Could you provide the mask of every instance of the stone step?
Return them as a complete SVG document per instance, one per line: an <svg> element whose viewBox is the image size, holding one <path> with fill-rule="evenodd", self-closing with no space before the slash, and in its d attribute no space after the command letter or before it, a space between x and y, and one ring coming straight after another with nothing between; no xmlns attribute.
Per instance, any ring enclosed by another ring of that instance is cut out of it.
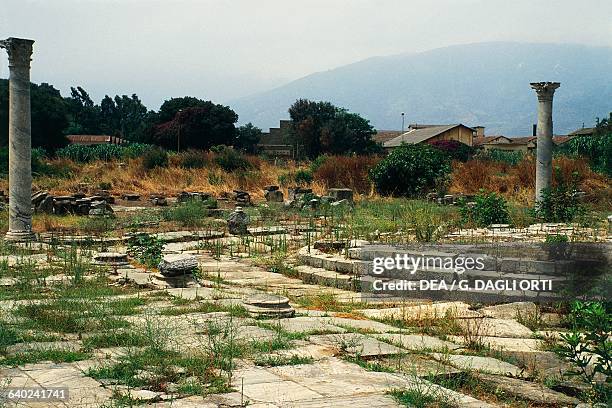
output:
<svg viewBox="0 0 612 408"><path fill-rule="evenodd" d="M431 282L426 278L423 287L418 281L398 280L381 278L383 279L366 276L361 278L359 287L364 294L369 294L375 297L382 296L403 297L407 299L423 299L457 301L492 303L522 302L526 301L548 303L562 300L561 296L554 292L543 292L512 290L488 290L471 287L462 289L457 286L453 287L449 285L445 288L441 282ZM388 283L405 284L405 286L392 288L388 287ZM413 287L408 287L409 282L415 282Z"/></svg>
<svg viewBox="0 0 612 408"><path fill-rule="evenodd" d="M509 280L548 280L552 282L553 288L561 288L570 283L571 279L561 276L541 274L524 273L508 273L486 270L469 270L462 273L458 273L451 270L438 269L430 270L418 270L412 274L411 271L394 269L390 270L385 270L383 273L377 274L370 272L361 275L362 278L385 279L402 279L411 281L428 280L442 280L449 284L458 280L465 280L471 282L478 280L496 280L500 279Z"/></svg>
<svg viewBox="0 0 612 408"><path fill-rule="evenodd" d="M348 290L358 290L359 279L357 279L352 275L345 274L321 268L318 268L305 265L301 265L296 268L299 277L304 283L315 284Z"/></svg>
<svg viewBox="0 0 612 408"><path fill-rule="evenodd" d="M555 245L542 243L535 243L516 242L512 243L470 244L415 244L408 246L402 246L371 244L349 249L348 254L350 259L372 260L376 257L391 257L397 254L404 254L416 256L425 253L429 253L433 255L468 255L473 256L477 254L500 258L517 258L527 260L549 260L553 261L561 258L594 261L594 260L611 262L612 258L612 243L572 243Z"/></svg>
<svg viewBox="0 0 612 408"><path fill-rule="evenodd" d="M510 378L503 376L488 374L477 374L479 379L493 386L497 389L526 401L529 401L537 404L559 406L574 406L579 403L578 399L566 395L560 392L554 391L544 386L544 385L515 378Z"/></svg>
<svg viewBox="0 0 612 408"><path fill-rule="evenodd" d="M394 252L390 251L386 255L380 257L394 258L398 255L424 259L429 259L428 265L434 267L449 263L458 264L457 259L469 257L482 262L482 269L477 269L475 264L471 266L471 271L475 272L484 271L525 274L561 275L584 269L593 270L602 265L600 260L587 259L575 260L541 260L518 257L495 257L484 254L466 254L432 251L421 252L417 251L410 251ZM341 256L328 254L312 249L308 252L300 250L300 259L302 263L311 266L349 274L370 274L374 268L373 259L354 259ZM353 248L348 251L357 251L361 248ZM412 261L408 260L408 266L412 267ZM384 268L390 272L396 268Z"/></svg>

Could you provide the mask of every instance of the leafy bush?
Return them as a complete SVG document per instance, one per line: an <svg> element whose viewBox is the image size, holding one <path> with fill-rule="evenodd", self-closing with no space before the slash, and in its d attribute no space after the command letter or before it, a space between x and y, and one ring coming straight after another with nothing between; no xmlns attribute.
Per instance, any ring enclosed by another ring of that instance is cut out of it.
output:
<svg viewBox="0 0 612 408"><path fill-rule="evenodd" d="M306 169L300 169L295 172L294 177L294 181L299 185L309 184L312 183L313 179L313 175L311 171Z"/></svg>
<svg viewBox="0 0 612 408"><path fill-rule="evenodd" d="M563 185L551 188L547 188L542 191L542 198L536 205L534 210L536 218L544 222L571 222L578 216L584 213L584 208L575 194L576 190Z"/></svg>
<svg viewBox="0 0 612 408"><path fill-rule="evenodd" d="M569 242L568 236L567 235L559 234L547 234L545 238L545 243L550 244L561 244Z"/></svg>
<svg viewBox="0 0 612 408"><path fill-rule="evenodd" d="M211 198L205 201L197 199L190 200L175 207L168 208L163 215L165 220L177 222L183 226L188 227L196 227L204 225L204 222L209 213L209 209L218 207L215 198Z"/></svg>
<svg viewBox="0 0 612 408"><path fill-rule="evenodd" d="M243 154L229 147L222 145L216 146L211 149L216 155L214 160L216 164L224 170L228 172L239 170L247 170L251 168L251 164Z"/></svg>
<svg viewBox="0 0 612 408"><path fill-rule="evenodd" d="M438 182L449 174L451 169L449 157L440 150L425 144L409 145L401 146L392 151L389 155L380 161L370 172L370 177L374 183L378 192L382 195L403 196L412 196L423 195L430 189L434 188Z"/></svg>
<svg viewBox="0 0 612 408"><path fill-rule="evenodd" d="M463 143L455 140L439 140L428 143L438 149L446 153L453 160L457 160L463 162L465 162L471 158L474 153L474 148Z"/></svg>
<svg viewBox="0 0 612 408"><path fill-rule="evenodd" d="M311 172L314 173L325 163L327 162L330 157L331 156L323 154L319 156L311 162L310 167ZM339 157L341 156L336 156Z"/></svg>
<svg viewBox="0 0 612 408"><path fill-rule="evenodd" d="M189 150L179 154L180 166L184 168L192 168L197 169L206 167L209 163L209 161L206 152L202 151L194 150Z"/></svg>
<svg viewBox="0 0 612 408"><path fill-rule="evenodd" d="M143 154L143 167L146 169L151 169L159 167L167 167L169 159L167 151L159 147L156 146L152 147Z"/></svg>
<svg viewBox="0 0 612 408"><path fill-rule="evenodd" d="M585 210L578 197L576 184L577 174L573 175L573 181L568 183L557 167L555 172L558 183L556 187L547 188L542 191L542 198L536 205L534 209L535 217L544 222L571 222L578 216L583 214Z"/></svg>
<svg viewBox="0 0 612 408"><path fill-rule="evenodd" d="M41 148L33 148L31 152L31 165L33 175L43 175L59 177L68 177L71 175L72 171L71 167L66 165L66 163L46 163L47 158L45 150ZM8 174L9 151L8 147L0 148L0 176L4 176Z"/></svg>
<svg viewBox="0 0 612 408"><path fill-rule="evenodd" d="M162 258L162 250L164 245L163 241L146 233L142 233L132 237L128 242L128 254L141 263L149 267L157 267Z"/></svg>
<svg viewBox="0 0 612 408"><path fill-rule="evenodd" d="M461 203L460 208L460 213L462 217L462 222L468 224L473 224L479 227L486 227L492 224L501 224L508 223L510 218L506 202L502 196L492 192L487 192L483 190L475 197L474 205L469 205L464 199Z"/></svg>
<svg viewBox="0 0 612 408"><path fill-rule="evenodd" d="M504 163L513 166L517 165L518 163L522 161L524 157L524 153L520 151L508 151L496 149L492 149L490 150L485 150L481 151L476 154L476 158L483 161L490 161Z"/></svg>
<svg viewBox="0 0 612 408"><path fill-rule="evenodd" d="M572 304L568 320L570 332L561 334L561 341L555 350L559 355L568 360L574 365L575 369L567 372L567 374L580 377L585 384L591 386L591 393L585 397L592 402L609 402L612 397L612 389L609 380L612 375L612 342L608 336L612 326L612 312L610 308L610 303L596 302L583 302L577 301ZM596 381L597 374L607 378L606 382Z"/></svg>
<svg viewBox="0 0 612 408"><path fill-rule="evenodd" d="M590 162L593 169L594 170L612 177L612 133L607 133L598 136L584 137L577 137L565 143L557 148L555 152L563 154L586 157Z"/></svg>

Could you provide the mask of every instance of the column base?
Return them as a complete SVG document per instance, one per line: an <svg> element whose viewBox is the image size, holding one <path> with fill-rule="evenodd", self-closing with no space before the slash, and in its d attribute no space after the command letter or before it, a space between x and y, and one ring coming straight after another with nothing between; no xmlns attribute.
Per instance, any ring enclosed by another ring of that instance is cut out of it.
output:
<svg viewBox="0 0 612 408"><path fill-rule="evenodd" d="M5 240L16 242L24 242L33 241L36 239L36 235L34 232L28 231L8 231L5 236Z"/></svg>

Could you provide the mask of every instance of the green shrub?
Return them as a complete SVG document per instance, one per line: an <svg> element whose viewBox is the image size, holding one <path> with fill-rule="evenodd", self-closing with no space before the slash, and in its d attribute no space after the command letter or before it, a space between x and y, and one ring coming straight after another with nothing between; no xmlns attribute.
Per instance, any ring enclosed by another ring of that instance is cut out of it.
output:
<svg viewBox="0 0 612 408"><path fill-rule="evenodd" d="M161 240L146 233L142 233L132 237L128 242L128 254L141 263L149 267L157 267L162 258L162 251L164 244Z"/></svg>
<svg viewBox="0 0 612 408"><path fill-rule="evenodd" d="M31 163L33 175L43 175L59 177L69 177L71 174L71 168L61 164L50 164L46 162L47 156L45 150L41 148L33 148L31 152ZM8 174L8 159L9 155L8 151L8 147L0 148L0 175L4 176Z"/></svg>
<svg viewBox="0 0 612 408"><path fill-rule="evenodd" d="M313 175L311 171L306 169L300 169L295 172L294 177L294 181L299 185L307 185L313 182Z"/></svg>
<svg viewBox="0 0 612 408"><path fill-rule="evenodd" d="M590 392L584 396L590 402L609 402L612 398L612 386L609 380L612 375L612 342L609 336L612 325L612 312L610 308L610 303L598 302L585 302L577 301L572 304L568 320L570 331L560 335L561 341L555 350L559 355L573 364L574 369L566 372L568 375L577 376L587 385L591 387ZM608 381L596 380L599 374Z"/></svg>
<svg viewBox="0 0 612 408"><path fill-rule="evenodd" d="M496 149L492 149L490 150L483 150L477 153L475 157L479 160L499 162L508 164L512 166L515 166L522 161L524 157L524 153L520 151L508 151Z"/></svg>
<svg viewBox="0 0 612 408"><path fill-rule="evenodd" d="M567 235L559 234L547 234L545 238L545 243L550 244L554 244L567 243L569 240Z"/></svg>
<svg viewBox="0 0 612 408"><path fill-rule="evenodd" d="M202 201L198 199L189 200L175 207L172 207L165 210L163 215L165 220L177 222L185 227L198 227L205 224L205 220L209 213L209 209L218 207L215 198L211 198L205 201Z"/></svg>
<svg viewBox="0 0 612 408"><path fill-rule="evenodd" d="M534 210L535 217L544 222L571 222L577 217L585 213L585 208L580 202L577 195L576 178L574 174L574 180L570 184L564 180L559 169L555 169L559 184L555 187L547 188L542 191L542 197L540 201L536 203Z"/></svg>
<svg viewBox="0 0 612 408"><path fill-rule="evenodd" d="M222 145L220 146L216 146L211 150L216 153L215 159L215 163L225 171L229 172L237 170L247 170L251 168L251 165L244 155L238 151L226 146Z"/></svg>
<svg viewBox="0 0 612 408"><path fill-rule="evenodd" d="M612 177L612 133L607 133L601 135L577 137L563 144L555 149L555 153L576 156L586 157L590 162L592 169L596 171Z"/></svg>
<svg viewBox="0 0 612 408"><path fill-rule="evenodd" d="M460 204L460 212L463 224L473 224L479 227L486 227L492 224L501 224L508 223L510 219L506 201L502 196L492 192L487 192L482 189L475 198L474 205L469 205L464 199Z"/></svg>
<svg viewBox="0 0 612 408"><path fill-rule="evenodd" d="M444 152L449 155L452 160L457 160L462 162L466 162L471 158L474 153L474 148L464 143L454 140L439 140L428 143L438 149Z"/></svg>
<svg viewBox="0 0 612 408"><path fill-rule="evenodd" d="M180 161L180 166L184 168L200 169L205 167L209 164L208 159L204 151L193 150L189 150L184 152L179 155Z"/></svg>
<svg viewBox="0 0 612 408"><path fill-rule="evenodd" d="M146 169L151 169L159 167L167 167L169 159L168 158L168 153L162 148L155 146L147 150L143 155L143 167Z"/></svg>
<svg viewBox="0 0 612 408"><path fill-rule="evenodd" d="M314 174L330 157L331 156L325 155L320 155L310 163L310 172Z"/></svg>
<svg viewBox="0 0 612 408"><path fill-rule="evenodd" d="M389 155L378 163L370 172L370 177L374 183L377 191L382 195L403 196L416 196L425 194L428 190L434 188L439 182L447 177L451 170L449 156L439 150L427 144L401 145L392 151Z"/></svg>

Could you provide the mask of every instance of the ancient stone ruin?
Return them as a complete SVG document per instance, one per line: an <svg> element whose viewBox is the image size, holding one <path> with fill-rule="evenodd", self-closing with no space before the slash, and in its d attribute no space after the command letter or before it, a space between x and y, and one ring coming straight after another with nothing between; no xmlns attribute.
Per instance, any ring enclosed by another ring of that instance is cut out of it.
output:
<svg viewBox="0 0 612 408"><path fill-rule="evenodd" d="M536 91L538 102L537 144L536 183L536 201L541 201L543 190L550 188L552 180L552 157L553 143L552 138L553 132L552 109L553 96L556 89L560 86L560 82L536 82L530 84L532 89Z"/></svg>
<svg viewBox="0 0 612 408"><path fill-rule="evenodd" d="M7 50L9 61L9 198L9 229L6 235L6 239L16 241L25 241L34 239L35 235L32 231L32 218L31 195L32 182L31 161L31 120L30 97L30 64L34 40L15 38L9 38L0 42L0 47Z"/></svg>

